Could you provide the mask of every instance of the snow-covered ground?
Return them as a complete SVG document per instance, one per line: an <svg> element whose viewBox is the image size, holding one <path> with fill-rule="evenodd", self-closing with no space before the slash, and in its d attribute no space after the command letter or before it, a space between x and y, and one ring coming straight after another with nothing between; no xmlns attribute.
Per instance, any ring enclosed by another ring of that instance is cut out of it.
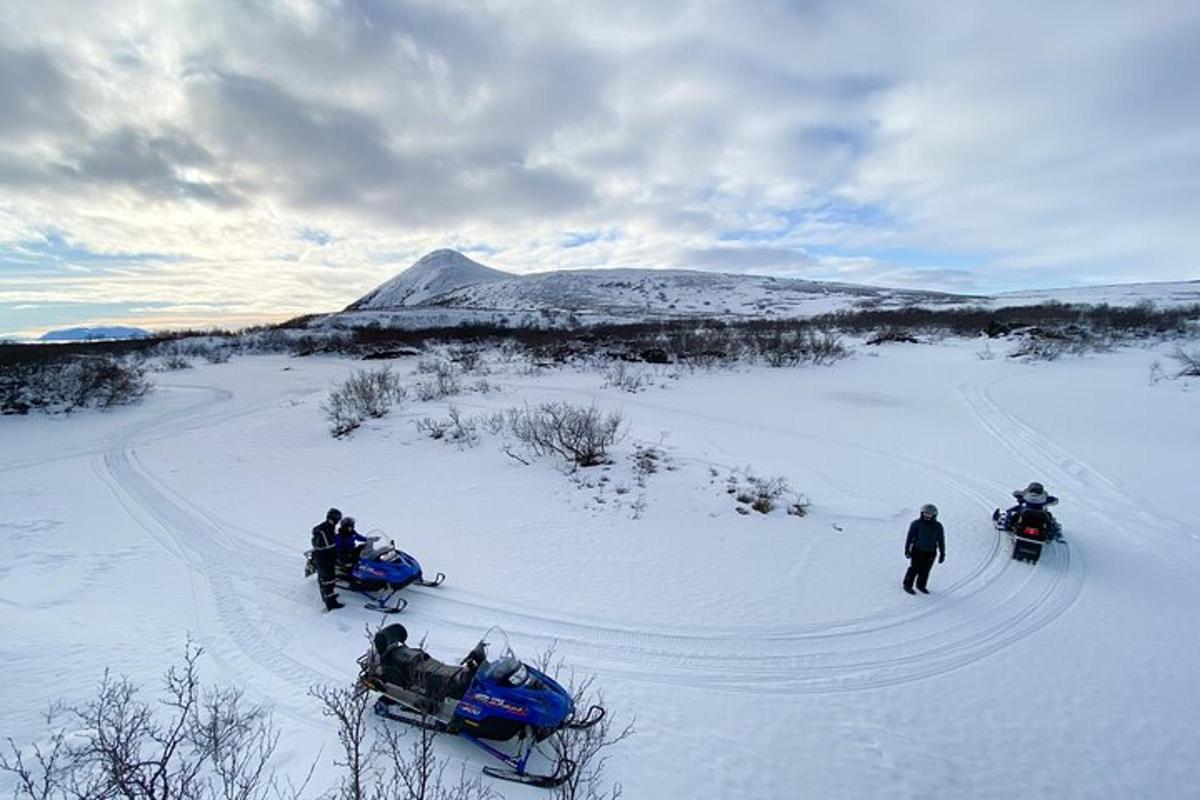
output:
<svg viewBox="0 0 1200 800"><path fill-rule="evenodd" d="M449 576L442 588L406 590L410 605L399 619L439 657L457 660L490 625L501 626L519 653L531 657L553 643L572 669L596 676L617 719L636 718L636 735L614 749L607 774L625 785L626 797L1097 798L1194 796L1200 783L1200 646L1194 614L1200 606L1200 498L1195 489L1200 439L1197 386L1178 381L1149 382L1150 364L1167 350L1137 349L1035 365L982 357L979 342L865 347L833 367L659 375L655 386L634 395L606 387L597 373L572 370L535 374L497 363L487 379L501 390L451 399L468 415L544 400L593 401L624 414L630 428L611 465L569 474L546 460L523 466L486 433L476 448L460 448L423 437L413 421L446 413L446 402L412 402L341 441L330 438L318 407L330 388L363 363L329 358L251 357L158 376L158 388L136 408L66 417L0 418L0 526L7 546L0 567L2 733L24 743L42 730L41 713L52 700L86 698L107 666L150 685L179 654L188 633L205 648L204 673L272 703L284 734L281 769L299 771L324 746L320 780L332 777L333 731L306 689L317 682L350 682L375 614L354 603L332 614L322 613L314 578L303 579L301 551L327 506L336 505ZM1012 561L989 513L1034 478L1058 495L1067 544L1050 548L1036 567ZM947 561L933 568L931 596L909 596L900 590L904 530L922 502L936 502L947 530ZM739 514L726 486L746 471L784 478L812 501L810 516ZM484 756L465 742L446 739L441 754L480 767ZM650 445L662 452L659 471L639 476L632 455ZM545 796L542 791L498 783L508 798ZM407 376L415 361L400 358L392 366Z"/></svg>

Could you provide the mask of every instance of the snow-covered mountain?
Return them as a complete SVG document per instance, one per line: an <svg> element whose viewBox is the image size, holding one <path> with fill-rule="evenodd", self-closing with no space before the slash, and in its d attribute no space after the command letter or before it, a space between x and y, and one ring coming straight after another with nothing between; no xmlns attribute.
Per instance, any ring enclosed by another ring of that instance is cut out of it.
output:
<svg viewBox="0 0 1200 800"><path fill-rule="evenodd" d="M512 274L484 266L454 250L440 249L428 253L403 272L378 287L347 307L346 311L363 310L379 310L418 306L465 286L485 284L515 278Z"/></svg>
<svg viewBox="0 0 1200 800"><path fill-rule="evenodd" d="M104 327L79 327L55 330L47 332L40 337L39 341L52 342L108 340L123 339L138 339L145 338L151 335L148 331L134 327L112 326Z"/></svg>
<svg viewBox="0 0 1200 800"><path fill-rule="evenodd" d="M729 319L807 317L825 313L878 308L1029 305L1057 301L1130 306L1147 299L1161 305L1200 304L1200 281L1018 292L989 296L885 288L853 284L691 270L627 269L558 270L521 276L484 266L453 250L442 249L426 255L409 268L356 301L339 314L318 318L314 325L362 326L379 323L391 327L441 327L467 322L552 326L571 320L584 324L699 316Z"/></svg>

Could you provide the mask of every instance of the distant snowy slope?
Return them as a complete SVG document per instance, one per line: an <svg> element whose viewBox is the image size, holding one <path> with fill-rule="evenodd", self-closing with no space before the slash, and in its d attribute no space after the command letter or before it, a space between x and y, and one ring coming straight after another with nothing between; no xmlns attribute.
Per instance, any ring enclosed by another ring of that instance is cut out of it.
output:
<svg viewBox="0 0 1200 800"><path fill-rule="evenodd" d="M346 311L374 310L416 306L445 293L468 285L496 281L513 277L511 274L485 266L453 250L439 249L424 256L407 269L348 306Z"/></svg>
<svg viewBox="0 0 1200 800"><path fill-rule="evenodd" d="M552 327L564 324L618 323L678 317L709 317L729 320L801 318L842 311L923 307L982 306L996 308L1057 302L1131 306L1146 300L1164 307L1200 303L1200 281L1016 292L990 296L885 288L864 285L679 269L580 269L516 275L487 267L451 250L433 251L338 314L316 318L312 324L356 327L377 324L393 327L437 327L471 323Z"/></svg>
<svg viewBox="0 0 1200 800"><path fill-rule="evenodd" d="M432 300L428 304L466 309L515 309L542 308L586 312L604 312L626 315L670 316L674 315L799 316L833 311L848 307L956 303L967 303L969 298L932 292L895 290L836 283L684 270L599 269L551 272L464 287Z"/></svg>
<svg viewBox="0 0 1200 800"><path fill-rule="evenodd" d="M145 338L151 335L148 331L134 327L109 326L107 327L79 327L50 331L39 337L39 341L52 342L102 340L123 339L138 339Z"/></svg>
<svg viewBox="0 0 1200 800"><path fill-rule="evenodd" d="M1001 293L994 296L990 302L993 307L1040 304L1052 301L1096 305L1131 306L1141 302L1151 302L1159 306L1174 306L1200 304L1200 280L1179 282L1129 284Z"/></svg>

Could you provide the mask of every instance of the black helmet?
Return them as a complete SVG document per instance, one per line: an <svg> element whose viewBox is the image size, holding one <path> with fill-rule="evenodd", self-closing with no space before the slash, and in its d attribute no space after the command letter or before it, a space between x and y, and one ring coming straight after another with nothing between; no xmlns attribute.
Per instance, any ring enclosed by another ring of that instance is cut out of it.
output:
<svg viewBox="0 0 1200 800"><path fill-rule="evenodd" d="M927 515L932 518L936 518L938 514L938 510L936 506L928 502L921 507L920 512L923 515Z"/></svg>
<svg viewBox="0 0 1200 800"><path fill-rule="evenodd" d="M340 510L336 508L330 508L327 512L326 518L327 520L335 523L342 519L343 516Z"/></svg>
<svg viewBox="0 0 1200 800"><path fill-rule="evenodd" d="M1029 484L1025 491L1028 494L1033 494L1038 495L1045 494L1044 485L1036 481Z"/></svg>
<svg viewBox="0 0 1200 800"><path fill-rule="evenodd" d="M354 518L350 516L343 517L339 526L340 528L349 529L354 529L356 522Z"/></svg>

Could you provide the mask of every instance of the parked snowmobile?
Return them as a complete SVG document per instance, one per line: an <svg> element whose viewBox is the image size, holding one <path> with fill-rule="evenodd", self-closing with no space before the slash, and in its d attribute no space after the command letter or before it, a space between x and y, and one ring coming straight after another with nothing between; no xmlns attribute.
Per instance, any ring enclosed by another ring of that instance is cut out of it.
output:
<svg viewBox="0 0 1200 800"><path fill-rule="evenodd" d="M529 772L528 763L540 742L567 728L589 728L604 718L604 708L593 705L581 719L568 692L550 677L517 659L507 645L502 657L489 661L486 652L487 644L482 638L457 666L442 663L418 648L407 646L407 630L400 624L387 625L375 634L372 648L359 659L361 687L381 693L373 709L379 715L422 728L462 736L505 764L504 768L485 767L483 771L489 776L540 787L557 787L570 777L576 766L567 759L558 759L553 770L547 773ZM515 755L488 742L516 742Z"/></svg>
<svg viewBox="0 0 1200 800"><path fill-rule="evenodd" d="M1012 559L1037 564L1045 544L1056 541L1062 541L1061 526L1045 507L1023 507L1019 505L1006 511L997 508L993 513L993 521L997 530L1007 534L1013 542Z"/></svg>
<svg viewBox="0 0 1200 800"><path fill-rule="evenodd" d="M439 586L445 580L445 575L439 572L432 580L425 580L421 566L414 557L396 548L393 540L388 545L378 546L379 536L372 536L362 548L348 570L339 567L336 582L339 588L357 593L367 598L366 608L388 614L401 612L407 605L407 600L395 596L403 588L413 584L429 587ZM306 551L305 577L316 572L311 551Z"/></svg>

